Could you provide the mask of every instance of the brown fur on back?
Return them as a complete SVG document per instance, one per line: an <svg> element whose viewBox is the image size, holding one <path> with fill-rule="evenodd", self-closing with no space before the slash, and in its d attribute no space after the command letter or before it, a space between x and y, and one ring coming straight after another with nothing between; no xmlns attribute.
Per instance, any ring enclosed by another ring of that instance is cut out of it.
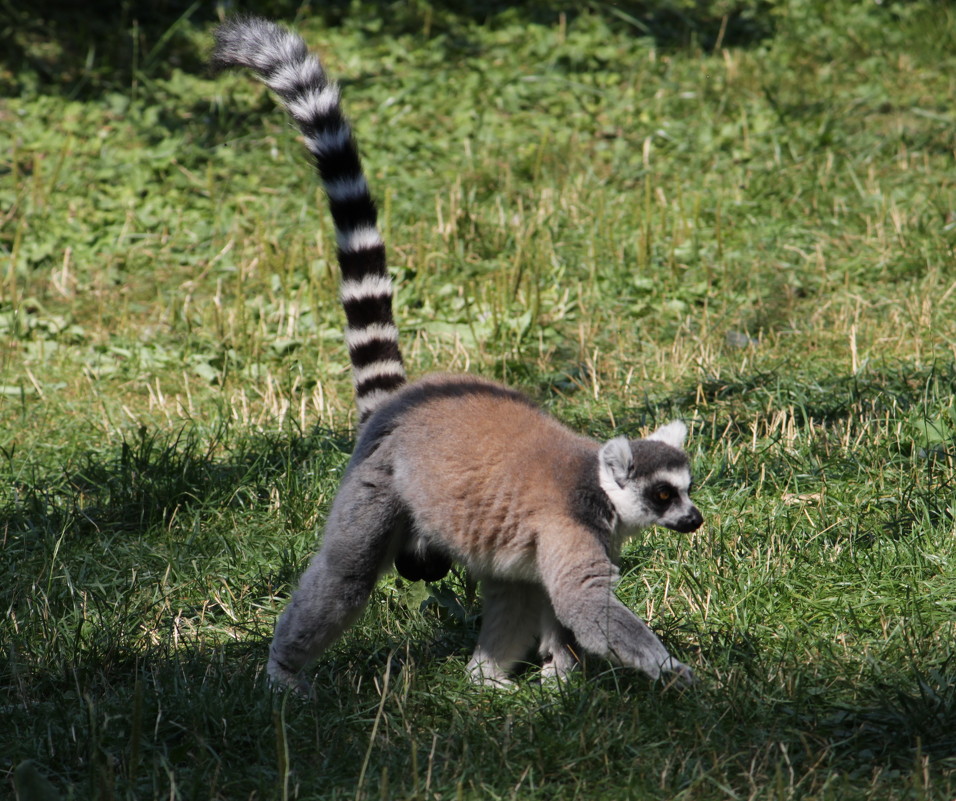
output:
<svg viewBox="0 0 956 801"><path fill-rule="evenodd" d="M526 397L494 382L469 376L431 375L405 389L371 421L370 437L376 437L382 423L394 428L381 443L393 473L393 486L403 505L412 512L414 530L430 544L440 544L479 574L493 572L523 579L536 579L535 555L539 533L560 518L567 519L568 488L595 474L599 444L572 432L532 404Z"/></svg>

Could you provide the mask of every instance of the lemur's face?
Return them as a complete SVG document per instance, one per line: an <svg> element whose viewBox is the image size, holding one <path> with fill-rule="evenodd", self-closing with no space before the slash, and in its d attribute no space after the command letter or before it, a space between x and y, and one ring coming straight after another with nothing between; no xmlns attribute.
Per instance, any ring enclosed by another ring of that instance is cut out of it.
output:
<svg viewBox="0 0 956 801"><path fill-rule="evenodd" d="M704 521L700 512L690 499L690 492L692 485L692 479L689 469L684 470L659 470L647 477L635 490L641 497L646 516L655 518L653 523L679 532L687 533L697 530Z"/></svg>
<svg viewBox="0 0 956 801"><path fill-rule="evenodd" d="M657 524L684 533L695 531L703 523L703 517L690 498L692 479L687 454L681 449L687 429L682 423L676 422L660 428L646 439L631 441L621 438L609 441L601 449L599 463L601 484L615 508L622 525L630 531Z"/></svg>
<svg viewBox="0 0 956 801"><path fill-rule="evenodd" d="M629 476L612 501L623 524L630 529L659 525L684 533L695 531L703 522L703 517L689 497L693 479L687 465L680 467L672 466L662 467L645 472L636 471ZM670 447L653 443L656 449ZM652 443L639 442L635 445L651 445ZM637 447L638 452L645 449Z"/></svg>

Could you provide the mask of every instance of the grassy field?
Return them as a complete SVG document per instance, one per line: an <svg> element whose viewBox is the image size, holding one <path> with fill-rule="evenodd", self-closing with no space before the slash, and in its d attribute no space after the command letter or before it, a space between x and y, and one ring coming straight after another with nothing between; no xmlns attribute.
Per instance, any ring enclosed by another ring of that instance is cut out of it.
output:
<svg viewBox="0 0 956 801"><path fill-rule="evenodd" d="M5 2L0 31L0 627L0 796L40 799L954 799L956 791L956 11L945 1L685 0L649 4L465 3L256 3L245 7L296 24L340 80L379 206L399 291L397 314L412 374L447 368L495 376L523 389L561 419L593 437L642 433L674 416L687 419L705 526L690 536L652 529L625 549L619 593L703 679L682 694L595 661L565 684L541 686L532 669L512 691L477 690L463 678L480 607L465 575L428 588L383 578L366 615L314 668L315 698L306 702L267 691L263 671L273 621L312 551L352 443L354 421L329 218L300 142L267 93L246 75L211 76L204 68L215 11L168 0L137 17L130 8L28 11Z"/></svg>

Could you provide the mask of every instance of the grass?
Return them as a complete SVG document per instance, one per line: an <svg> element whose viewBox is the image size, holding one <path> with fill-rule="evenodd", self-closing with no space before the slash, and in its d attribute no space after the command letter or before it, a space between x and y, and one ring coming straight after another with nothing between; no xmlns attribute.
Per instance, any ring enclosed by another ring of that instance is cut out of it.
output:
<svg viewBox="0 0 956 801"><path fill-rule="evenodd" d="M641 433L673 416L688 418L705 527L689 536L651 530L625 549L619 593L703 679L683 695L597 662L562 686L540 686L531 672L513 692L478 691L462 676L478 622L474 589L462 575L429 589L383 578L366 615L315 667L316 699L306 702L267 693L262 672L274 619L311 552L351 446L353 410L336 297L332 229L300 145L268 95L245 75L212 78L202 66L214 13L168 0L142 13L7 10L0 59L0 505L2 630L0 762L5 790L23 798L410 798L951 799L956 795L956 258L955 17L945 2L675 2L653 6L525 4L258 4L256 10L295 22L340 78L380 207L399 290L398 317L411 370L466 369L508 380L586 434Z"/></svg>

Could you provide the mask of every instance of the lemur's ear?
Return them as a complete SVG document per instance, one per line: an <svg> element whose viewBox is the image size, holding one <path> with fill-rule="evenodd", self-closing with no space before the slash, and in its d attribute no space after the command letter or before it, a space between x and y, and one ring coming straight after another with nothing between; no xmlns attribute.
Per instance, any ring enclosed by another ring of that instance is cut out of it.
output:
<svg viewBox="0 0 956 801"><path fill-rule="evenodd" d="M645 439L649 440L660 441L668 445L677 449L683 449L684 444L688 431L686 424L680 420L676 420L662 426L656 430Z"/></svg>
<svg viewBox="0 0 956 801"><path fill-rule="evenodd" d="M630 443L626 437L621 436L610 440L601 447L599 454L600 471L613 480L618 486L624 488L633 463L633 455Z"/></svg>

